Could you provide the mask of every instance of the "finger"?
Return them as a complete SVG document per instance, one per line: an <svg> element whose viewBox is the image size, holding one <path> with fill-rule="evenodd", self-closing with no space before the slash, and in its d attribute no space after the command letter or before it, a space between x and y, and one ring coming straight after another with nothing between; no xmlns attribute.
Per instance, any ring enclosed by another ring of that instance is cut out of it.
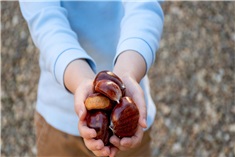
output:
<svg viewBox="0 0 235 157"><path fill-rule="evenodd" d="M80 119L78 126L80 134L82 137L88 139L93 138L97 136L97 134L95 130L88 127L87 126L85 121L81 121Z"/></svg>
<svg viewBox="0 0 235 157"><path fill-rule="evenodd" d="M80 119L84 119L86 114L86 110L85 105L84 103L86 98L87 98L89 94L93 92L92 85L88 84L89 85L83 85L86 87L78 87L78 88L75 92L74 98L75 106L75 110Z"/></svg>
<svg viewBox="0 0 235 157"><path fill-rule="evenodd" d="M138 126L137 133L136 131L135 135L130 138L128 138L126 137L121 139L120 144L122 148L132 148L136 147L141 143L143 136L143 131L142 127Z"/></svg>
<svg viewBox="0 0 235 157"><path fill-rule="evenodd" d="M133 148L137 146L141 143L143 135L143 130L141 126L139 124L137 131L134 136L130 137L125 137L120 140L117 136L113 135L110 139L110 143L111 143L120 150L123 151L127 150L131 148Z"/></svg>
<svg viewBox="0 0 235 157"><path fill-rule="evenodd" d="M135 92L132 97L134 102L135 102L139 111L140 115L139 119L139 123L143 128L147 128L147 124L146 119L147 115L146 106L144 94L141 88L140 89L140 85L137 91L139 92Z"/></svg>
<svg viewBox="0 0 235 157"><path fill-rule="evenodd" d="M129 138L125 137L126 138L121 139L120 143L121 147L131 148L133 142L133 138Z"/></svg>
<svg viewBox="0 0 235 157"><path fill-rule="evenodd" d="M139 122L140 125L144 128L148 127L147 126L146 118L147 116L146 106L144 93L142 89L139 84L135 80L131 79L128 79L124 80L125 84L127 87L126 95L132 97L133 101L135 102L140 113Z"/></svg>
<svg viewBox="0 0 235 157"><path fill-rule="evenodd" d="M96 151L93 151L93 153L97 156L109 156L110 154L110 148L106 146L101 149Z"/></svg>
<svg viewBox="0 0 235 157"><path fill-rule="evenodd" d="M115 157L117 154L119 150L119 149L115 147L111 147L110 152L110 156L108 157Z"/></svg>
<svg viewBox="0 0 235 157"><path fill-rule="evenodd" d="M143 91L139 84L135 81L134 80L130 80L132 85L129 89L129 94L132 98L134 102L135 102L140 114L139 120L139 124L144 128L148 127L147 126L146 119L147 115L145 99L145 96Z"/></svg>
<svg viewBox="0 0 235 157"><path fill-rule="evenodd" d="M103 144L102 140L89 139L89 140L84 138L84 142L87 148L92 151L97 151L102 149L103 147L104 149L104 142Z"/></svg>
<svg viewBox="0 0 235 157"><path fill-rule="evenodd" d="M114 135L110 137L110 143L114 145L115 147L119 148L120 146L120 139L116 136Z"/></svg>
<svg viewBox="0 0 235 157"><path fill-rule="evenodd" d="M81 120L84 120L86 115L86 110L84 102L85 100L85 95L81 93L82 94L75 94L74 99L75 103L74 107L75 105L75 110L77 114Z"/></svg>
<svg viewBox="0 0 235 157"><path fill-rule="evenodd" d="M79 110L78 117L79 115L79 120L84 121L86 117L87 111L84 104L83 104L79 106Z"/></svg>
<svg viewBox="0 0 235 157"><path fill-rule="evenodd" d="M110 139L110 143L114 145L112 146L114 146L119 150L123 151L127 150L127 148L122 146L121 145L120 141L121 141L118 137L114 135L114 137L113 135Z"/></svg>

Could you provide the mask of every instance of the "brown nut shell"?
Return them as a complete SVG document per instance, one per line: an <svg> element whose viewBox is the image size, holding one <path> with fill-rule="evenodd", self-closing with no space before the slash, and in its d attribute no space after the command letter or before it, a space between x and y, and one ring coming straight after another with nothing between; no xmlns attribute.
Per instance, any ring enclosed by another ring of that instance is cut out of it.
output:
<svg viewBox="0 0 235 157"><path fill-rule="evenodd" d="M110 127L115 135L116 135L121 138L124 137L130 137L134 135L136 133L138 125L139 117L139 111L136 105L133 100L129 97L123 97L122 99L121 97L120 103L116 104L116 105L112 111L111 116L111 121L112 123Z"/></svg>
<svg viewBox="0 0 235 157"><path fill-rule="evenodd" d="M101 81L97 81L94 88L95 92L101 93L106 96L110 99L114 101L119 102L119 101L122 96L122 92L120 88L117 84L112 81L108 80L99 80Z"/></svg>
<svg viewBox="0 0 235 157"><path fill-rule="evenodd" d="M94 80L94 85L98 82L96 81L104 80L108 80L112 81L118 85L122 92L122 95L125 95L125 90L126 90L125 86L120 78L114 73L110 71L106 70L99 72L96 76Z"/></svg>
<svg viewBox="0 0 235 157"><path fill-rule="evenodd" d="M113 105L110 99L103 95L99 93L94 93L90 95L86 98L86 99L84 103L85 103L85 106L87 110L99 109L106 110L111 110L113 107Z"/></svg>
<svg viewBox="0 0 235 157"><path fill-rule="evenodd" d="M108 116L104 111L100 111L94 110L96 111L88 111L86 117L87 126L96 130L97 134L98 135L94 138L97 139L101 139L104 143L104 145L108 145L109 143L109 139L111 136L109 129L109 123L110 121Z"/></svg>

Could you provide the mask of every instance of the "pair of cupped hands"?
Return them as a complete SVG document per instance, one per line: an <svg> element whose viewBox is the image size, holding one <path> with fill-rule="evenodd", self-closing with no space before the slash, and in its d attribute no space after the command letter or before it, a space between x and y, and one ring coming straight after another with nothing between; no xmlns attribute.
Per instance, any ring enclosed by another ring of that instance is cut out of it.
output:
<svg viewBox="0 0 235 157"><path fill-rule="evenodd" d="M111 136L109 140L112 146L104 146L104 143L99 138L98 140L94 139L97 134L95 130L87 126L86 121L86 117L87 111L84 104L85 100L89 95L93 93L93 82L96 75L91 69L86 60L81 59L73 61L74 62L70 63L65 72L65 86L74 94L75 110L79 118L78 128L81 136L82 137L87 148L93 152L97 156L108 156L113 157L120 151L125 151L137 147L141 143L144 131L142 129L147 127L146 118L146 106L144 96L142 89L139 84L139 82L145 73L145 62L143 67L141 64L141 60L143 63L143 58L139 54L135 52L128 52L120 55L117 61L113 72L119 77L120 77L126 87L126 96L131 97L136 104L139 110L140 115L139 117L138 128L134 136L130 137L119 138L115 135ZM132 61L127 58L132 57ZM133 58L134 57L137 59L133 60ZM80 70L79 73L78 66Z"/></svg>

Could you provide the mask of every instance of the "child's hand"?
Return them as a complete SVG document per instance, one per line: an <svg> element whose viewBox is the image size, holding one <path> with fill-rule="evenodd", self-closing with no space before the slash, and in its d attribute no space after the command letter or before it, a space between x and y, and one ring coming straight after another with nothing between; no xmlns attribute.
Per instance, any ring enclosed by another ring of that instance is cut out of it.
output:
<svg viewBox="0 0 235 157"><path fill-rule="evenodd" d="M110 139L110 143L111 143L119 150L123 151L131 149L136 147L140 145L142 140L143 134L143 130L141 126L138 126L137 132L136 132L134 136L130 137L125 137L121 139L120 140L117 136L113 135ZM115 150L110 153L112 154L116 154L117 152L117 150Z"/></svg>
<svg viewBox="0 0 235 157"><path fill-rule="evenodd" d="M95 77L94 73L86 61L82 59L78 59L70 63L66 69L64 77L65 86L70 92L74 94L75 111L79 117L79 122L78 126L80 133L81 137L83 137L86 147L94 153L95 155L100 156L108 156L110 152L109 148L104 146L103 142L100 140L93 140L96 136L96 131L87 127L86 120L85 120L87 112L84 102L86 98L87 98L89 94L93 93L93 81Z"/></svg>
<svg viewBox="0 0 235 157"><path fill-rule="evenodd" d="M117 153L118 150L126 150L137 147L141 142L142 141L143 133L143 128L147 127L146 119L147 115L146 107L144 93L142 89L139 84L140 80L145 76L146 70L146 65L147 67L145 60L140 54L135 51L125 51L120 54L119 55L116 61L116 63L114 67L114 73L119 76L125 85L126 87L126 96L127 96L131 97L137 106L139 110L140 115L139 120L139 124L138 129L135 135L131 137L127 138L126 137L121 139L113 135L110 139L110 143L111 143L117 148L111 149L111 156L112 156Z"/></svg>
<svg viewBox="0 0 235 157"><path fill-rule="evenodd" d="M87 110L86 110L84 102L88 95L92 93L93 91L93 80L91 79L87 79L80 83L80 84L76 90L74 95L75 101L75 110L79 117L79 121L78 126L80 133L81 137L83 137L84 142L87 148L93 152L96 156L109 156L110 152L110 148L106 146L103 145L105 144L101 141L103 140L97 140L93 139L95 138L97 134L95 130L88 127L86 121L85 117L86 119Z"/></svg>
<svg viewBox="0 0 235 157"><path fill-rule="evenodd" d="M126 87L126 95L131 97L134 101L136 104L138 108L140 113L139 124L138 129L134 136L130 137L125 137L121 139L120 140L117 136L113 136L110 138L110 142L116 147L120 150L122 151L137 147L141 142L142 141L143 133L143 128L145 128L147 127L146 120L146 106L143 92L141 88L137 82L133 79L130 77L129 76L121 78ZM115 150L110 153L112 154L116 154L116 151L118 150Z"/></svg>

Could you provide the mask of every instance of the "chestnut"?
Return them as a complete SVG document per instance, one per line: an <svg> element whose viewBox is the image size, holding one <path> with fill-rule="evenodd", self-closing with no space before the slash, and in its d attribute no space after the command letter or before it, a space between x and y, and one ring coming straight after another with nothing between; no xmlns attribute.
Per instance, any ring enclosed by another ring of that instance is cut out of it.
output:
<svg viewBox="0 0 235 157"><path fill-rule="evenodd" d="M122 92L122 95L125 95L125 88L126 90L125 86L120 78L114 73L110 71L106 70L102 71L100 71L96 76L94 80L94 85L98 82L96 81L104 80L108 80L112 81L118 85Z"/></svg>
<svg viewBox="0 0 235 157"><path fill-rule="evenodd" d="M136 105L133 100L129 97L125 96L120 99L120 103L116 104L116 105L113 109L111 115L111 123L110 127L115 135L116 135L120 138L125 137L129 137L133 136L136 132L138 127L139 115L139 111Z"/></svg>
<svg viewBox="0 0 235 157"><path fill-rule="evenodd" d="M117 84L112 81L108 80L101 80L97 81L94 88L95 92L101 93L108 97L110 99L114 101L119 102L120 98L122 97L122 93L120 88Z"/></svg>
<svg viewBox="0 0 235 157"><path fill-rule="evenodd" d="M136 132L138 127L139 115L139 111L136 105L133 100L129 97L125 96L125 87L123 83L119 77L113 73L109 71L102 71L98 73L93 82L94 93L88 96L84 103L87 110L88 110L86 118L87 126L96 130L98 136L94 139L101 139L104 143L105 146L110 145L109 138L114 134L120 138L133 136Z"/></svg>
<svg viewBox="0 0 235 157"><path fill-rule="evenodd" d="M84 103L85 103L85 106L87 110L100 109L109 111L110 110L113 108L113 104L111 100L102 94L100 93L93 93L89 95L86 99Z"/></svg>
<svg viewBox="0 0 235 157"><path fill-rule="evenodd" d="M88 111L86 117L87 126L96 130L97 134L98 135L94 138L97 139L101 139L104 143L104 145L108 145L109 143L109 139L111 136L112 135L109 130L109 122L110 124L109 116L103 111L96 110L94 111Z"/></svg>

